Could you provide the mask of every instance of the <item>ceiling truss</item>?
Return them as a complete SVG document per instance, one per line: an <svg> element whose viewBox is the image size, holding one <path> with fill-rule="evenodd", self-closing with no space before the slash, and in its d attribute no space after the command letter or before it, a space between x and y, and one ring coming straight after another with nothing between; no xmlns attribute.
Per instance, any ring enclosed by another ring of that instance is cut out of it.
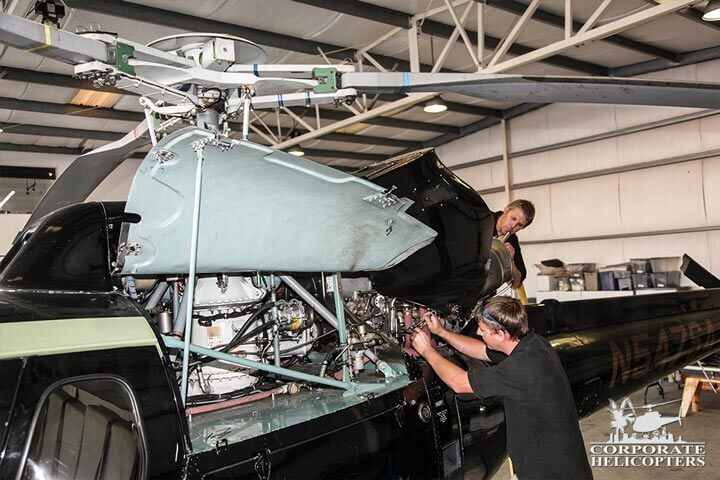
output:
<svg viewBox="0 0 720 480"><path fill-rule="evenodd" d="M381 36L359 48L301 39L287 35L116 0L98 2L87 0L64 0L69 7L160 25L171 25L190 31L224 32L244 37L262 45L340 60L352 58L360 69L427 71L452 71L444 67L450 51L462 49L477 71L496 73L511 71L538 62L590 75L630 76L720 58L720 46L685 52L675 52L626 37L622 32L674 13L698 22L698 12L688 8L698 0L668 0L660 4L649 0L647 9L602 23L603 15L612 0L602 0L595 11L583 23L572 17L573 1L565 0L564 16L543 9L540 0L517 1L511 0L444 0L444 5L420 14L413 15L363 2L347 0L294 0L300 3L384 24L391 28ZM292 108L253 118L252 129L260 142L284 149L318 139L351 144L375 145L396 148L395 154L427 146L438 146L539 108L542 104L520 105L502 110L457 102L446 101L449 111L477 117L471 123L461 126L396 118L399 113L417 107L436 94L414 94L405 96L362 97L346 110L326 108ZM144 117L141 113L112 109L84 109L71 105L0 98L0 108L5 109L139 122ZM612 68L563 55L569 48L595 41L602 41L627 50L653 57L646 61ZM92 88L88 83L64 75L9 67L0 67L4 79L77 89ZM10 132L79 138L106 140L115 133L34 125L9 125L0 125ZM517 41L529 21L541 22L561 31L563 38L540 48L532 48ZM352 131L357 124L433 133L437 135L422 141L362 134L362 129L354 133L340 133L344 129ZM516 15L515 23L502 39L485 33L484 19L490 9L497 9ZM317 148L303 148L308 154L324 159L343 158L364 161L376 161L388 157L380 154ZM371 51L404 31L408 46L408 58L391 57ZM433 64L421 64L419 38L424 35L446 40ZM449 12L453 25L433 20L433 16ZM109 88L103 88L110 93L128 93ZM10 149L7 144L0 144L0 149ZM476 30L469 29L467 24L475 24Z"/></svg>

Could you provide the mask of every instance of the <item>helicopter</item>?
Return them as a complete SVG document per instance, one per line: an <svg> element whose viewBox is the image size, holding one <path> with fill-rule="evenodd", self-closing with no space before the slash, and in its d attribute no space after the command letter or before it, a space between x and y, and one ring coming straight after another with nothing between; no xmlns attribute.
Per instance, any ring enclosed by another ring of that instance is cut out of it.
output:
<svg viewBox="0 0 720 480"><path fill-rule="evenodd" d="M679 402L681 399L655 404L649 404L635 407L629 398L625 398L619 405L613 399L609 399L610 407L605 409L612 413L613 420L610 425L615 428L615 432L611 436L611 441L618 442L630 442L637 441L636 435L627 435L625 432L625 426L632 425L633 432L641 434L644 439L656 439L673 440L668 436L665 426L676 422L682 426L682 418L679 412L677 417L667 417L662 415L653 409L661 406ZM647 411L641 415L636 414L638 409L644 409ZM629 409L630 413L624 414Z"/></svg>
<svg viewBox="0 0 720 480"><path fill-rule="evenodd" d="M261 47L233 36L189 33L142 45L105 33L75 34L0 13L0 42L74 64L76 76L138 94L147 118L122 139L79 157L44 197L0 265L0 476L7 478L460 478L472 467L492 476L504 457L504 418L500 403L456 397L408 347L408 336L429 309L443 311L458 332L468 327L473 306L509 280L509 252L492 234L492 213L482 198L426 149L370 166L353 175L247 141L250 109L346 102L365 92L395 92L423 96L426 92L452 91L484 98L654 104L719 107L718 85L667 81L476 74L356 72L351 65L263 65ZM606 399L626 394L720 348L720 290L712 289L647 297L528 306L529 322L555 346L567 372L580 414L595 412ZM135 174L127 202L82 203L95 186L131 152L144 145L153 145ZM230 119L242 119L242 139L230 138Z"/></svg>

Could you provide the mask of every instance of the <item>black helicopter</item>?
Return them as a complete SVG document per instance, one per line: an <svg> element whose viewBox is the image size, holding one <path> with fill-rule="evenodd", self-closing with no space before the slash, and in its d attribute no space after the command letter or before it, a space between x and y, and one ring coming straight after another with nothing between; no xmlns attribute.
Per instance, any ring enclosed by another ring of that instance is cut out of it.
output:
<svg viewBox="0 0 720 480"><path fill-rule="evenodd" d="M53 49L37 50L77 64L76 74L130 90L164 96L167 106L145 99L149 120L127 138L79 158L48 193L0 265L0 478L67 478L461 478L470 467L490 477L505 457L504 420L501 404L454 396L410 349L407 337L429 308L445 312L455 330L466 328L472 306L508 280L508 252L492 235L492 213L481 197L426 150L392 159L352 175L225 135L224 120L275 100L254 95L246 85L284 87L335 85L333 92L302 93L296 101L336 101L369 89L448 88L448 82L470 94L492 81L553 89L553 83L524 77L432 74L408 78L357 76L349 69L305 68L305 78L278 79L281 70L234 64L236 77L205 68L199 52L256 48L234 37L199 35L169 39L147 47L110 36L82 37L1 14L0 41L28 49L52 43ZM720 292L719 288L654 296L528 306L531 325L558 350L572 386L578 411L584 415L720 348ZM141 143L154 143L136 174L127 202L81 203L103 175ZM630 88L671 88L680 104L697 104L714 86L596 79L586 101ZM217 89L227 91L222 108L217 108ZM583 85L581 81L564 79L556 85ZM196 126L182 127L186 117L195 119Z"/></svg>

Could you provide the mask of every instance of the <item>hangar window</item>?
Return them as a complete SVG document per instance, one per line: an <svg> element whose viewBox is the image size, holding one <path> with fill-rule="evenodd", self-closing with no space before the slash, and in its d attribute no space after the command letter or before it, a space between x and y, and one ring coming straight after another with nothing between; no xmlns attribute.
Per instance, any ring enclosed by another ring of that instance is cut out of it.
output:
<svg viewBox="0 0 720 480"><path fill-rule="evenodd" d="M132 480L145 477L146 465L143 430L135 398L129 386L118 377L77 377L52 386L45 392L33 418L32 432L25 450L26 457L21 478L31 480L48 479L107 479Z"/></svg>

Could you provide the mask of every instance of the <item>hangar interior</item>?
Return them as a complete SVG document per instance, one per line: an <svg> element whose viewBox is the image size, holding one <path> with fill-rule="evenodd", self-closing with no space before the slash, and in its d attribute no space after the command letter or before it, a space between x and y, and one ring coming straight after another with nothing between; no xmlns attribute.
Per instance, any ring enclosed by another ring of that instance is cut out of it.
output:
<svg viewBox="0 0 720 480"><path fill-rule="evenodd" d="M422 147L435 147L443 162L483 195L489 206L500 210L509 198L528 198L538 206L535 224L520 234L529 275L525 283L530 298L536 293L534 264L548 258L610 266L634 258L676 256L686 252L712 271L720 271L720 199L712 190L720 175L715 130L719 121L713 110L683 108L572 104L550 105L485 101L455 94L441 94L448 109L441 113L425 113L421 103L403 104L401 98L388 95L363 99L351 107L293 108L261 112L254 118L250 139L261 144L299 143L309 158L335 167L356 168ZM610 75L713 82L718 73L718 24L701 20L704 2L688 2L657 14L655 1L609 2L518 1L454 2L451 14L443 1L373 2L276 1L252 4L171 2L65 2L67 13L60 23L67 31L108 30L142 43L189 30L238 34L264 46L270 63L356 62L366 71L382 69L472 72L481 64L491 72L536 75ZM136 96L89 89L73 78L70 66L3 46L1 164L54 168L58 177L76 154L104 144L134 127L142 112ZM3 190L17 185L17 195L4 207L2 249L6 249L49 182L3 179ZM124 199L139 158L127 159L89 199ZM5 11L32 17L33 1L6 2ZM385 107L384 113L364 122L347 120L367 107ZM614 33L584 42L577 38L609 25ZM408 25L415 19L417 41L411 49ZM525 58L541 49L550 49L539 61ZM279 19L276 11L292 10L293 15ZM570 8L572 26L566 25L566 8ZM342 120L348 124L336 129L331 125ZM463 31L453 28L462 18ZM485 33L478 47L479 30ZM566 41L568 27L574 35Z"/></svg>
<svg viewBox="0 0 720 480"><path fill-rule="evenodd" d="M519 234L528 274L525 284L528 297L539 297L535 264L554 257L569 263L619 264L637 258L690 256L713 273L720 274L720 122L716 109L652 106L493 101L449 93L361 95L352 105L278 108L251 114L250 141L287 151L301 149L306 158L349 172L421 148L434 147L441 161L479 193L493 210L499 210L511 200L523 198L533 201L538 213L532 225ZM709 2L693 0L477 0L264 0L198 2L169 0L63 0L55 3L66 8L59 26L68 31L103 31L144 44L163 37L190 32L227 33L248 39L265 49L268 64L354 64L359 71L462 72L623 77L715 83L720 76L720 23L701 19ZM137 96L106 86L95 89L90 82L74 78L72 66L0 44L0 167L34 167L59 178L76 156L120 138L145 118ZM0 256L4 254L52 182L36 173L15 173L0 177L0 199L15 190L0 214ZM87 200L124 200L144 153L141 149L109 175ZM35 0L3 0L2 12L36 20ZM447 106L441 113L427 113L423 107L433 100ZM680 286L698 287L684 277ZM559 300L577 299L569 292Z"/></svg>

